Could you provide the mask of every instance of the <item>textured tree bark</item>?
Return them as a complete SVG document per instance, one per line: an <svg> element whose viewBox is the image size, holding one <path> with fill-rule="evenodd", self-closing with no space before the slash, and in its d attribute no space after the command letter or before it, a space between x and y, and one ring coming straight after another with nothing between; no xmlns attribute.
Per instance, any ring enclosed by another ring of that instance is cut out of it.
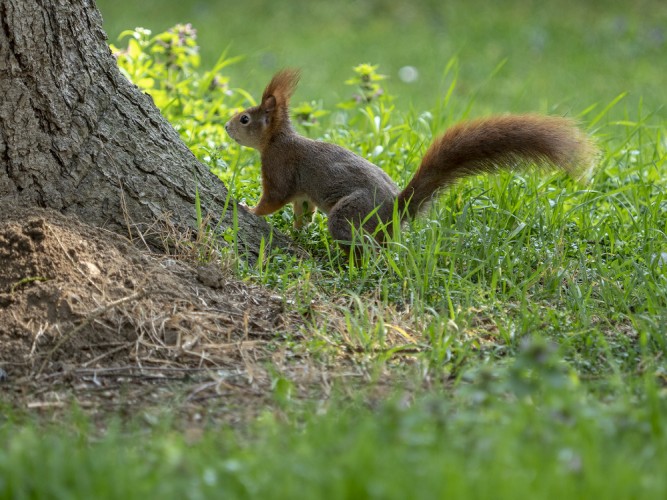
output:
<svg viewBox="0 0 667 500"><path fill-rule="evenodd" d="M85 222L127 234L128 224L143 233L166 216L176 228L196 228L195 189L199 190L203 210L224 230L232 224L232 203L223 215L228 190L188 149L175 131L160 114L151 99L122 76L107 45L101 17L93 0L0 0L0 201L10 201L19 211L21 205L32 204L79 216ZM239 208L238 213L238 238L241 251L255 252L262 236L268 240L269 226L260 219ZM273 243L288 244L283 236L273 235Z"/></svg>

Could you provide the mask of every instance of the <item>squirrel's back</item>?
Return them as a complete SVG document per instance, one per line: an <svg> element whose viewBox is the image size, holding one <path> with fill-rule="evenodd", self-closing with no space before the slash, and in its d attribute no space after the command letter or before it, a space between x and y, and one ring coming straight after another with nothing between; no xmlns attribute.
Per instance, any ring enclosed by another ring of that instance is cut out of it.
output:
<svg viewBox="0 0 667 500"><path fill-rule="evenodd" d="M387 173L377 166L360 156L338 145L315 140L294 134L287 139L289 143L283 144L272 143L263 156L262 163L267 165L267 171L282 171L281 167L286 161L295 167L296 181L296 191L307 196L324 212L328 213L339 200L353 192L365 192L367 198L377 204L392 200L398 195L399 189ZM271 164L274 157L280 164L274 169Z"/></svg>

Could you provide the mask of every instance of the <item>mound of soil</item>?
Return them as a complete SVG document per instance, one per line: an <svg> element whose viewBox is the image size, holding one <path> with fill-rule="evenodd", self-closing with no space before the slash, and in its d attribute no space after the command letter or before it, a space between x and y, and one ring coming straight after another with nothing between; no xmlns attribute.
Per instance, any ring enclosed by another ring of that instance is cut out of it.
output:
<svg viewBox="0 0 667 500"><path fill-rule="evenodd" d="M53 381L105 388L105 375L113 375L116 386L120 377L140 377L144 379L180 379L193 373L216 373L218 382L224 377L228 382L241 373L246 381L253 378L251 368L271 355L271 344L285 332L298 332L301 325L299 317L284 311L282 299L261 288L235 280L218 265L197 268L179 260L138 250L132 243L120 236L50 211L21 209L21 214L12 215L4 208L0 214L0 385L3 392L10 387L16 392L28 392L32 398L26 404L37 407L52 400L34 396L53 390Z"/></svg>

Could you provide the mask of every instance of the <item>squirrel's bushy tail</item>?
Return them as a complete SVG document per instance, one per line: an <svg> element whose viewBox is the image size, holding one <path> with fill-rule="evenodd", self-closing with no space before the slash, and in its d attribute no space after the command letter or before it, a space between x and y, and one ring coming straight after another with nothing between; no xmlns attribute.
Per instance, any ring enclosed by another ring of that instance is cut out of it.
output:
<svg viewBox="0 0 667 500"><path fill-rule="evenodd" d="M575 176L585 174L592 165L596 150L590 138L576 127L574 121L565 118L534 115L509 115L487 118L458 124L449 129L433 143L427 151L417 171L407 186L398 196L399 209L410 216L416 215L436 193L462 177L501 170L509 170L532 164L541 167L557 167Z"/></svg>

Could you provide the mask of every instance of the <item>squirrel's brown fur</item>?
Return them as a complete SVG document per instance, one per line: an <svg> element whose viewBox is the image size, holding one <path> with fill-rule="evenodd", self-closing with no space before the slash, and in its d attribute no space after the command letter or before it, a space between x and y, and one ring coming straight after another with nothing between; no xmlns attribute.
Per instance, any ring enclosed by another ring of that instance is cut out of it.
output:
<svg viewBox="0 0 667 500"><path fill-rule="evenodd" d="M288 69L276 74L264 91L261 103L234 116L225 126L230 136L240 144L258 149L261 153L263 193L259 202L251 211L257 215L267 215L293 202L298 226L316 207L328 214L328 227L334 237L346 247L352 238L352 226L374 233L379 222L390 223L396 202L401 217L416 215L435 194L461 177L504 169L513 169L523 164L560 168L575 176L591 166L596 151L589 137L578 129L573 121L565 118L534 115L510 115L486 118L458 124L450 128L429 147L416 173L402 192L383 170L361 157L339 146L302 137L293 129L289 116L289 100L299 80L299 71ZM379 241L383 234L375 234Z"/></svg>

